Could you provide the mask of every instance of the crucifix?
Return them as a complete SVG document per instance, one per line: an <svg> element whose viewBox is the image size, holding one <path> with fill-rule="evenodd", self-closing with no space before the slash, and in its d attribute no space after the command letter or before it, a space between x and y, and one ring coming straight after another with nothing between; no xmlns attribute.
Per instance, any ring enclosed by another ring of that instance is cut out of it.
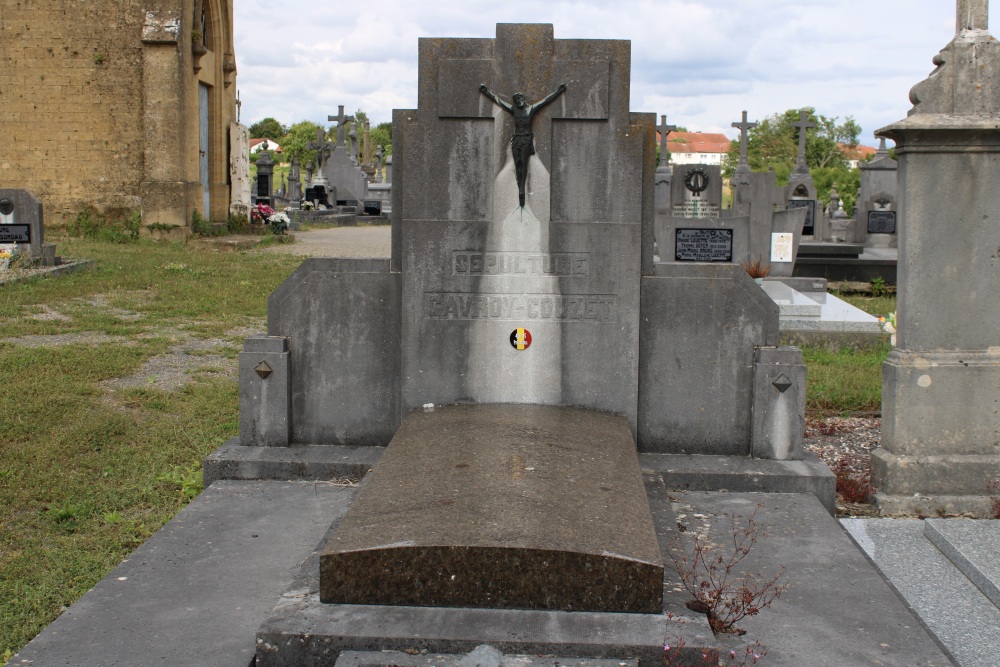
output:
<svg viewBox="0 0 1000 667"><path fill-rule="evenodd" d="M743 185L751 183L748 176L751 171L747 158L747 150L748 134L749 130L757 126L757 122L748 122L748 115L746 110L742 110L742 122L733 122L731 126L740 130L740 156L738 165L736 168L732 182L735 185Z"/></svg>
<svg viewBox="0 0 1000 667"><path fill-rule="evenodd" d="M320 126L316 133L316 140L307 143L306 148L310 150L316 150L316 167L314 172L316 175L316 181L320 184L325 184L325 178L323 174L323 167L334 148L334 143L326 141L325 132Z"/></svg>
<svg viewBox="0 0 1000 667"><path fill-rule="evenodd" d="M658 169L663 168L667 168L668 164L667 137L668 133L677 129L677 125L668 125L666 122L666 115L661 115L661 125L656 127L660 134L660 153L658 165Z"/></svg>
<svg viewBox="0 0 1000 667"><path fill-rule="evenodd" d="M795 123L791 123L791 126L799 129L798 146L798 155L794 169L794 173L801 174L808 174L809 172L805 156L807 129L817 127L816 123L810 122L808 119L809 113L803 109L800 113L800 117L799 121Z"/></svg>
<svg viewBox="0 0 1000 667"><path fill-rule="evenodd" d="M956 5L956 33L966 30L988 30L988 0L957 0Z"/></svg>
<svg viewBox="0 0 1000 667"><path fill-rule="evenodd" d="M344 116L344 105L338 105L338 115L336 116L328 115L328 121L331 122L337 121L337 146L341 146L345 145L345 135L344 130L346 122L351 122L355 120L353 116Z"/></svg>
<svg viewBox="0 0 1000 667"><path fill-rule="evenodd" d="M566 83L561 83L556 90L534 104L527 103L525 95L520 92L515 92L512 98L513 102L509 103L496 95L484 83L479 86L480 92L493 102L512 115L514 119L514 134L510 143L514 163L519 195L519 202L522 209L525 205L525 187L528 171L528 161L535 152L533 140L532 123L536 112L552 102L567 89Z"/></svg>

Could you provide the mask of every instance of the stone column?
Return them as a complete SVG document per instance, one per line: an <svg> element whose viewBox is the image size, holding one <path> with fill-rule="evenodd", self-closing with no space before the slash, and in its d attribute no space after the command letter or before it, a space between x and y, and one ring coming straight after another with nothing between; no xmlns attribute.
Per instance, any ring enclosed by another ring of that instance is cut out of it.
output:
<svg viewBox="0 0 1000 667"><path fill-rule="evenodd" d="M906 118L876 133L894 140L899 161L897 349L890 354L883 368L883 448L872 455L879 506L885 512L909 511L930 515L959 512L992 517L987 486L1000 477L1000 313L995 302L1000 291L1000 154L1000 91L993 78L1000 65L1000 45L986 30L986 0L959 0L956 38L933 59L938 68L909 93L914 106Z"/></svg>

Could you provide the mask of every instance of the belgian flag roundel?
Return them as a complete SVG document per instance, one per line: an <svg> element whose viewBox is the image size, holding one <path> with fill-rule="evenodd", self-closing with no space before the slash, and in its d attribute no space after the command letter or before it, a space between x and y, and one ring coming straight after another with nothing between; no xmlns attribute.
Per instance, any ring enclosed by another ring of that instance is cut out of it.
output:
<svg viewBox="0 0 1000 667"><path fill-rule="evenodd" d="M524 328L518 328L510 333L510 342L513 347L518 350L526 350L531 344L532 339L530 332Z"/></svg>

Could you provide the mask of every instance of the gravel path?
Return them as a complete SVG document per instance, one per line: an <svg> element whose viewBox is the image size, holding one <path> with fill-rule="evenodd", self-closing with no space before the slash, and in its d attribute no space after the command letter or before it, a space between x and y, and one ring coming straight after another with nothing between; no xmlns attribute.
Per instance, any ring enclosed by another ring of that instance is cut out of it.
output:
<svg viewBox="0 0 1000 667"><path fill-rule="evenodd" d="M338 257L363 258L390 257L391 226L387 225L367 226L337 227L294 232L296 243L268 246L259 252L274 252L317 257Z"/></svg>

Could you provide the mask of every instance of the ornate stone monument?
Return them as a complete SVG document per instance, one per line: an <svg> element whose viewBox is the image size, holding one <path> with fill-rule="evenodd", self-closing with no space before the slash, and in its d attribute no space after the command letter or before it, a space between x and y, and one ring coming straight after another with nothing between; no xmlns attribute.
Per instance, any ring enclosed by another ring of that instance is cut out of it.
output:
<svg viewBox="0 0 1000 667"><path fill-rule="evenodd" d="M882 447L873 453L874 480L881 509L886 512L907 511L931 515L960 512L993 517L988 486L1000 477L1000 338L1000 317L995 300L1000 292L1000 244L997 221L1000 204L1000 91L993 78L1000 67L1000 44L987 32L988 4L987 0L958 0L955 38L932 60L938 68L909 92L913 107L906 118L877 132L895 141L899 165L899 192L897 346L883 366Z"/></svg>

